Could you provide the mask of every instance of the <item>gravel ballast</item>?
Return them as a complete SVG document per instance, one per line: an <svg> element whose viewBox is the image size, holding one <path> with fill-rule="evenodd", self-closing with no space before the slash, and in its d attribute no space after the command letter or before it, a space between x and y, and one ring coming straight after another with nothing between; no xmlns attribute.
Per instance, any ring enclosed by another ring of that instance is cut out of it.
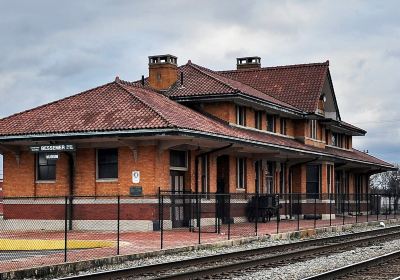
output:
<svg viewBox="0 0 400 280"><path fill-rule="evenodd" d="M355 226L348 228L343 231L331 232L323 232L311 237L290 239L279 239L263 238L263 240L254 240L250 242L245 242L237 245L227 246L220 246L216 245L208 248L175 253L164 254L156 257L150 257L137 259L123 262L123 263L92 268L82 271L61 276L57 274L57 277L64 277L76 275L82 275L97 272L115 270L127 268L175 261L208 256L230 252L245 250L296 242L305 240L350 234L358 232L373 230L379 228L379 225L356 224ZM357 254L358 250L355 250L339 254L331 260L330 257L323 257L309 261L300 263L296 263L286 267L286 266L249 274L244 277L236 279L299 279L308 276L307 271L313 274L321 272L323 270L311 270L310 267L317 269L325 266L327 270L343 265L343 263L349 264L349 260L344 259L344 261L340 262L341 255L344 254L343 258L348 255L353 256L354 262L365 260L360 258L364 254L368 258L373 257L372 253L367 254L363 253ZM380 249L380 246L371 248L371 251L377 251L380 255L389 252ZM40 279L54 279L54 275L47 277L40 277ZM337 264L337 266L328 266L331 262ZM389 226L395 226L399 224L394 223ZM397 250L393 245L392 251ZM26 279L39 279L37 278L23 278ZM313 263L305 264L314 261L317 263ZM400 249L400 241L398 243ZM302 268L304 263L304 270Z"/></svg>

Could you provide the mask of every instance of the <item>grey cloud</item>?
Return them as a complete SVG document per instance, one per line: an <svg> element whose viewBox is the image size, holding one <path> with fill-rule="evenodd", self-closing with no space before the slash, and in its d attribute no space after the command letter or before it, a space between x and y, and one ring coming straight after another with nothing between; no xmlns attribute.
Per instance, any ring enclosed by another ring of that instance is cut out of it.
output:
<svg viewBox="0 0 400 280"><path fill-rule="evenodd" d="M245 55L260 55L264 66L325 61L330 58L332 76L342 116L345 121L358 123L370 131L365 138L354 143L362 149L368 149L388 160L399 162L400 135L391 133L391 127L373 122L394 118L400 119L398 91L400 87L400 68L399 64L400 28L399 17L400 3L393 1L213 1L126 1L99 0L93 1L58 1L42 0L36 1L1 1L0 6L0 117L39 105L108 82L118 75L125 79L134 80L147 73L147 55L169 52L178 55L180 64L190 60L214 69L227 69L235 67L235 57ZM379 136L391 134L379 143ZM394 150L398 155L388 155Z"/></svg>

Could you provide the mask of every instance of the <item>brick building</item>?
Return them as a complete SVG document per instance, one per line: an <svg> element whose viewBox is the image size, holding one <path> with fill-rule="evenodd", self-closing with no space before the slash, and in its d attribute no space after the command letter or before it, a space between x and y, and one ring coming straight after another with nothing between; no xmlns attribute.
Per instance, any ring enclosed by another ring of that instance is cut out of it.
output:
<svg viewBox="0 0 400 280"><path fill-rule="evenodd" d="M364 136L367 131L342 121L336 100L328 62L263 68L259 57L237 58L237 70L214 71L190 62L178 67L176 57L171 55L149 56L149 76L138 81L129 82L119 79L98 87L0 120L0 152L4 157L4 195L9 198L16 197L133 195L155 195L160 191L215 193L298 193L309 194L311 198L323 193L367 193L369 175L393 169L392 165L352 147L352 136ZM11 201L4 208L4 218L36 218L29 206ZM149 200L132 219L150 221L155 219L156 203ZM43 205L42 217L51 219L58 205L35 201ZM24 216L16 216L15 207L27 207ZM43 147L47 152L37 152L33 147ZM104 207L99 200L90 207ZM85 215L83 208L74 215ZM64 150L66 144L72 150Z"/></svg>

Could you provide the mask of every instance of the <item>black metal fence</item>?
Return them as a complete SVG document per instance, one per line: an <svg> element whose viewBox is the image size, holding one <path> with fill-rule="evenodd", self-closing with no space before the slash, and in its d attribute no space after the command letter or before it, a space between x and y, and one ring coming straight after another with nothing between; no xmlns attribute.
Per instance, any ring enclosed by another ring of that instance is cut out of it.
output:
<svg viewBox="0 0 400 280"><path fill-rule="evenodd" d="M125 255L171 248L228 240L243 237L263 235L323 227L397 218L400 197L396 195L370 194L301 194L297 193L279 194L202 194L161 192L156 196L129 197L125 196L68 197L5 197L3 203L4 212L0 224L0 271L71 261L76 261L118 255Z"/></svg>

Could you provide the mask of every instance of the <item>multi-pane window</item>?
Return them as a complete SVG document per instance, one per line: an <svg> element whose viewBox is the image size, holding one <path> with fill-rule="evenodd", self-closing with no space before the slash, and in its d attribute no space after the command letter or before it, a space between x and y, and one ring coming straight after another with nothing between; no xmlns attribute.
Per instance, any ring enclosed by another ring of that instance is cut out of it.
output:
<svg viewBox="0 0 400 280"><path fill-rule="evenodd" d="M338 147L342 148L343 146L343 134L337 133L333 132L335 133L332 133L332 145Z"/></svg>
<svg viewBox="0 0 400 280"><path fill-rule="evenodd" d="M240 189L245 189L246 185L246 163L245 158L237 158L237 188Z"/></svg>
<svg viewBox="0 0 400 280"><path fill-rule="evenodd" d="M236 106L236 123L239 125L245 126L246 124L246 108L243 106Z"/></svg>
<svg viewBox="0 0 400 280"><path fill-rule="evenodd" d="M287 122L286 118L281 118L280 121L280 133L284 135L288 134L287 133Z"/></svg>
<svg viewBox="0 0 400 280"><path fill-rule="evenodd" d="M266 193L270 194L274 193L274 182L275 166L275 162L268 161L267 164L266 184Z"/></svg>
<svg viewBox="0 0 400 280"><path fill-rule="evenodd" d="M267 114L267 131L271 132L275 132L275 116L273 115Z"/></svg>
<svg viewBox="0 0 400 280"><path fill-rule="evenodd" d="M56 164L57 160L53 159L48 159L46 158L46 154L40 152L37 156L37 180L40 181L54 181L56 178Z"/></svg>
<svg viewBox="0 0 400 280"><path fill-rule="evenodd" d="M97 152L97 179L118 179L118 151L117 147L112 149L98 149Z"/></svg>
<svg viewBox="0 0 400 280"><path fill-rule="evenodd" d="M317 139L317 120L310 120L309 123L309 133L310 131L309 137L313 139Z"/></svg>
<svg viewBox="0 0 400 280"><path fill-rule="evenodd" d="M256 129L260 129L261 131L262 127L262 111L255 111L255 127Z"/></svg>

